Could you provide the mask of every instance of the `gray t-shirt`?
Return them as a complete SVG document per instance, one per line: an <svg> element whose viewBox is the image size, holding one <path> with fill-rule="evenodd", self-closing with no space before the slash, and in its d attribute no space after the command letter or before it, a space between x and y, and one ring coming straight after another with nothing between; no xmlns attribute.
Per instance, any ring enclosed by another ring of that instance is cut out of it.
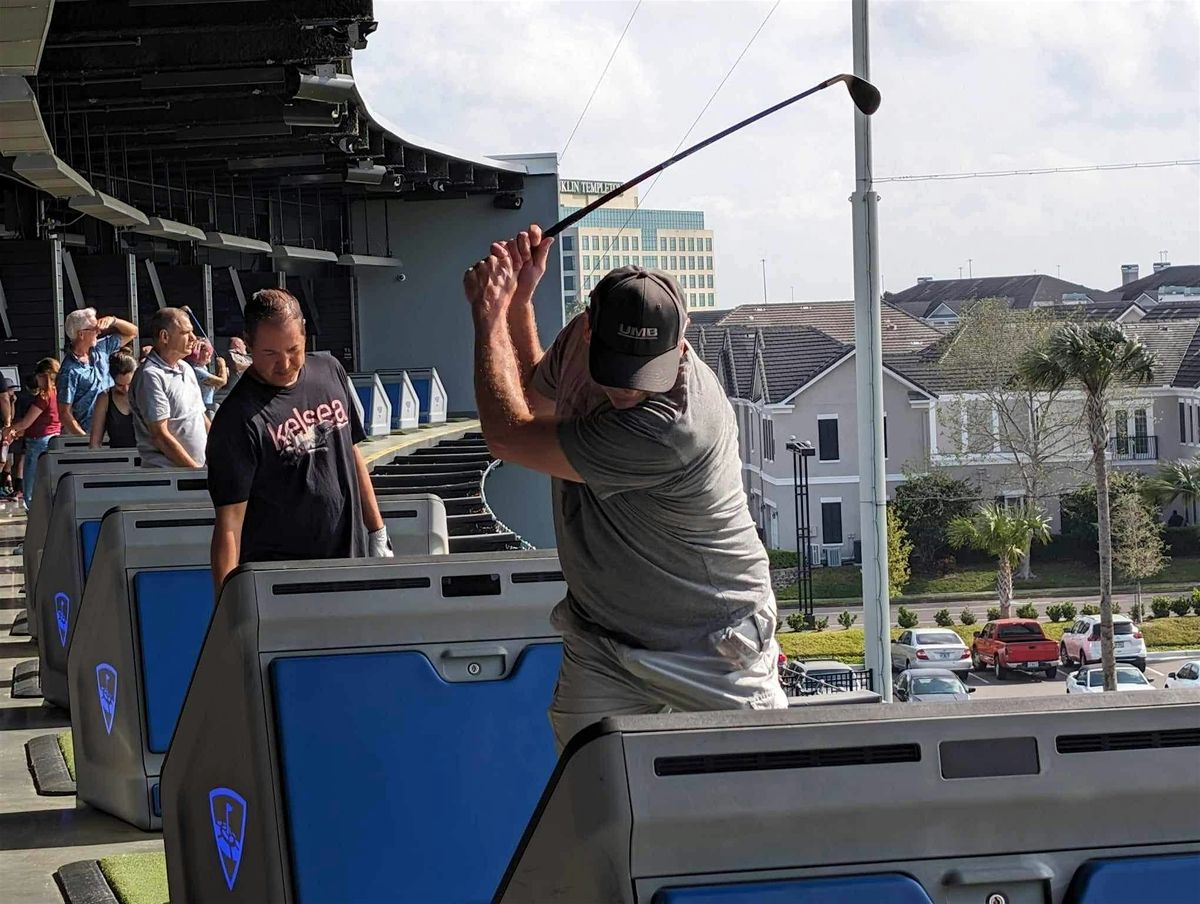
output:
<svg viewBox="0 0 1200 904"><path fill-rule="evenodd" d="M567 459L586 483L554 479L554 512L559 555L568 588L567 604L574 615L601 632L629 644L654 649L685 648L759 610L775 610L767 557L750 516L743 487L734 412L714 373L690 349L682 358L678 383L667 393L654 395L633 409L615 410L589 374L581 314L562 331L535 371L533 389L555 401L559 439Z"/></svg>
<svg viewBox="0 0 1200 904"><path fill-rule="evenodd" d="M198 464L204 466L207 435L204 406L198 381L191 365L182 360L171 368L156 352L152 352L135 372L130 394L135 433L143 467L178 467L153 444L148 425L166 419L168 430Z"/></svg>

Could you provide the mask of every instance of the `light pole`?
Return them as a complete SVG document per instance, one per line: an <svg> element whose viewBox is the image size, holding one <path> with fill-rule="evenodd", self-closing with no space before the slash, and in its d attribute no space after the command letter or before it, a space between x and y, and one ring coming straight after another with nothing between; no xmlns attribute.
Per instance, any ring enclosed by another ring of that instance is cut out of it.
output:
<svg viewBox="0 0 1200 904"><path fill-rule="evenodd" d="M887 495L884 453L882 342L877 209L878 195L873 191L870 117L855 112L856 190L851 197L853 230L856 368L859 462L859 507L862 544L862 581L864 616L865 664L872 674L875 689L886 703L891 701L891 687L886 508ZM854 75L869 80L868 0L852 0L852 20Z"/></svg>
<svg viewBox="0 0 1200 904"><path fill-rule="evenodd" d="M764 304L768 304L767 287L767 280L765 263L765 259L761 259L763 283L763 300Z"/></svg>
<svg viewBox="0 0 1200 904"><path fill-rule="evenodd" d="M812 580L810 507L809 499L808 459L816 453L811 441L797 441L796 436L791 436L785 448L793 454L794 521L796 541L798 604L800 612L806 623L812 626L814 622Z"/></svg>

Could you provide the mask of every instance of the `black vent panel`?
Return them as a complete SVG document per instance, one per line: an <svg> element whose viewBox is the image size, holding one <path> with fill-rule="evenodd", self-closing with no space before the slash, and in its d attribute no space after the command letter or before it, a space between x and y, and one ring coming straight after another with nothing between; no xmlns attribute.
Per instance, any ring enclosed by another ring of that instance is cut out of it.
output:
<svg viewBox="0 0 1200 904"><path fill-rule="evenodd" d="M759 752L669 757L657 758L654 763L655 774L659 776L673 776L796 769L861 766L921 762L920 746L916 744L893 744L886 745Z"/></svg>
<svg viewBox="0 0 1200 904"><path fill-rule="evenodd" d="M1200 727L1154 731L1101 733L1061 736L1056 737L1057 753L1066 754L1191 747L1200 747Z"/></svg>

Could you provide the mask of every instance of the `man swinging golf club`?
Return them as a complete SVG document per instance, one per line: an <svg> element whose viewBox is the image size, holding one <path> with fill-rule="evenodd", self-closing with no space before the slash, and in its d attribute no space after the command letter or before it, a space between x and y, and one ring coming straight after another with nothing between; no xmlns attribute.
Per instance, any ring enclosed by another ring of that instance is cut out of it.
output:
<svg viewBox="0 0 1200 904"><path fill-rule="evenodd" d="M673 278L659 271L626 266L608 273L591 294L589 309L571 321L544 353L538 340L532 300L552 243L536 225L509 241L492 244L490 255L467 270L463 279L475 326L476 397L484 435L495 456L553 476L556 537L568 594L551 615L564 640L562 667L549 714L560 751L576 732L606 715L787 707L777 673L776 610L766 556L746 506L734 413L716 377L683 340L688 320L682 293Z"/></svg>

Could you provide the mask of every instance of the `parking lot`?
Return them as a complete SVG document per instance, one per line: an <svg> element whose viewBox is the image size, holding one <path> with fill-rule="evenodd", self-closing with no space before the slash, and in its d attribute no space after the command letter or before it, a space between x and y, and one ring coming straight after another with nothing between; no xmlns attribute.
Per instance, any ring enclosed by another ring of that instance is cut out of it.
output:
<svg viewBox="0 0 1200 904"><path fill-rule="evenodd" d="M967 685L976 689L974 699L990 699L1065 694L1065 683L1068 672L1060 667L1054 679L1009 672L1009 678L1000 682L991 672L971 672L966 675ZM1160 690L1169 672L1176 671L1187 659L1173 659L1148 663L1145 675Z"/></svg>

